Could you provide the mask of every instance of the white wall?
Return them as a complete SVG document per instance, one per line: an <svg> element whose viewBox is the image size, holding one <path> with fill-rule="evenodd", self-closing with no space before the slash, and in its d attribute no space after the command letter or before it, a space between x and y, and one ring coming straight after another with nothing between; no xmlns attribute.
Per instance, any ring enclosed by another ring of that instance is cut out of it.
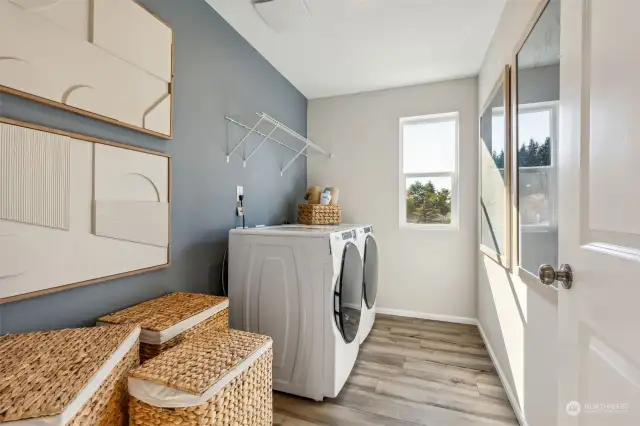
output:
<svg viewBox="0 0 640 426"><path fill-rule="evenodd" d="M529 426L556 426L557 374L555 369L557 354L557 293L541 285L530 286L478 251L478 299L477 307L478 319L488 344L501 371L516 411L520 411ZM538 6L539 0L508 0L479 75L479 105L484 105L505 64L512 62L514 51Z"/></svg>
<svg viewBox="0 0 640 426"><path fill-rule="evenodd" d="M372 223L378 240L380 264L378 308L476 319L476 300L477 200L478 105L476 78L467 79L308 101L308 135L310 139L335 153L334 159L310 155L308 161L308 185L338 186L341 191L340 199L344 223ZM453 231L412 230L399 228L399 118L450 112L458 111L460 119L459 156L459 230Z"/></svg>

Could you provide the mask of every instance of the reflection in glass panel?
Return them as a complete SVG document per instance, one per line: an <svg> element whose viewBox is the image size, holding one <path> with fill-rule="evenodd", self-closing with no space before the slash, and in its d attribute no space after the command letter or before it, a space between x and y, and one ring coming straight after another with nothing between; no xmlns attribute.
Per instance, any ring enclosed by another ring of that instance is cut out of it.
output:
<svg viewBox="0 0 640 426"><path fill-rule="evenodd" d="M451 201L452 177L448 176L446 177L430 177L406 178L406 223L427 224L451 224Z"/></svg>
<svg viewBox="0 0 640 426"><path fill-rule="evenodd" d="M522 165L533 166L551 165L551 159L549 146L552 135L552 114L554 107L553 102L546 105L539 105L536 109L535 104L521 104L519 110L519 146L523 153L519 158ZM539 156L534 156L524 154L536 153ZM535 149L531 147L532 143L536 145Z"/></svg>
<svg viewBox="0 0 640 426"><path fill-rule="evenodd" d="M410 123L403 125L403 173L413 173L451 171L455 169L456 119L448 119L441 121L433 121Z"/></svg>
<svg viewBox="0 0 640 426"><path fill-rule="evenodd" d="M340 276L340 310L342 313L343 337L347 342L351 342L356 338L360 323L363 297L363 265L360 254L357 247L353 243L348 243L343 254L342 274Z"/></svg>
<svg viewBox="0 0 640 426"><path fill-rule="evenodd" d="M505 148L506 130L506 125L504 109L504 90L502 85L494 96L481 117L481 157L480 161L481 171L481 244L500 255L504 254L506 249L505 228L506 178L505 168L506 152Z"/></svg>
<svg viewBox="0 0 640 426"><path fill-rule="evenodd" d="M552 189L555 185L555 168L552 163L552 148L551 143L554 133L556 105L553 101L548 103L526 104L521 105L519 113L519 138L518 159L520 183L520 220L522 225L537 225L549 227L554 226L554 204Z"/></svg>
<svg viewBox="0 0 640 426"><path fill-rule="evenodd" d="M557 120L559 97L560 37L560 0L551 0L517 56L518 71L517 86L518 97L517 124L518 137L516 151L518 168L520 259L520 267L535 275L540 265L549 264L558 267L557 190L557 166L556 162L558 125Z"/></svg>
<svg viewBox="0 0 640 426"><path fill-rule="evenodd" d="M537 168L526 168L522 167L520 171L520 218L522 226L538 225L548 227L553 226L554 215L550 189L553 184L550 180L551 175L550 170L541 170Z"/></svg>

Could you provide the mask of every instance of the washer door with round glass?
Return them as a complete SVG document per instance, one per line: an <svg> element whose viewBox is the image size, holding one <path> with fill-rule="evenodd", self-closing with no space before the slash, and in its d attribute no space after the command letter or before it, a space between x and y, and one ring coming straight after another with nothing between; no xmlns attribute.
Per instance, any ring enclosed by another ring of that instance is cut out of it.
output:
<svg viewBox="0 0 640 426"><path fill-rule="evenodd" d="M374 237L369 234L366 238L364 248L364 271L363 276L364 298L367 308L372 309L375 305L378 283L378 250L376 241Z"/></svg>
<svg viewBox="0 0 640 426"><path fill-rule="evenodd" d="M336 283L334 309L336 324L340 332L346 343L351 343L356 337L359 329L363 297L362 285L363 271L363 263L357 246L350 242L345 247L342 256L342 261L341 272Z"/></svg>

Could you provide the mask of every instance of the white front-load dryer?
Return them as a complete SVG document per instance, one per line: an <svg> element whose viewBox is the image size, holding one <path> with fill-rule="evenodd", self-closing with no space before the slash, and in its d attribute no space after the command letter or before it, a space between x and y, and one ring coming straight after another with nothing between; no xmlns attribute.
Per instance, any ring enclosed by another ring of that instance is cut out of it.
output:
<svg viewBox="0 0 640 426"><path fill-rule="evenodd" d="M298 225L230 230L229 247L229 277L230 321L233 328L272 336L274 357L273 366L274 389L316 400L337 396L349 376L358 355L362 304L362 259L356 243L356 230L352 227L339 226L318 228Z"/></svg>
<svg viewBox="0 0 640 426"><path fill-rule="evenodd" d="M362 343L369 335L374 325L376 312L376 301L378 289L378 247L376 239L373 232L373 226L369 225L357 225L356 230L357 242L363 262L363 304L360 324L359 337L359 342Z"/></svg>

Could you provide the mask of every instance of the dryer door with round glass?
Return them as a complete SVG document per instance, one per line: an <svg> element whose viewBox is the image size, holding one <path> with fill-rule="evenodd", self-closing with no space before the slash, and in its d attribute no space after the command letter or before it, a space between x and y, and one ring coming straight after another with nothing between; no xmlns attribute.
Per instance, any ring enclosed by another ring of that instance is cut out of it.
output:
<svg viewBox="0 0 640 426"><path fill-rule="evenodd" d="M368 309L372 309L374 307L376 299L378 284L378 250L376 241L374 237L369 234L366 238L364 248L364 271L363 276L364 298Z"/></svg>
<svg viewBox="0 0 640 426"><path fill-rule="evenodd" d="M336 324L346 343L351 343L356 338L360 324L360 320L362 307L363 293L362 289L363 265L359 250L355 244L349 242L345 245L342 257L341 271L336 284L334 308Z"/></svg>

